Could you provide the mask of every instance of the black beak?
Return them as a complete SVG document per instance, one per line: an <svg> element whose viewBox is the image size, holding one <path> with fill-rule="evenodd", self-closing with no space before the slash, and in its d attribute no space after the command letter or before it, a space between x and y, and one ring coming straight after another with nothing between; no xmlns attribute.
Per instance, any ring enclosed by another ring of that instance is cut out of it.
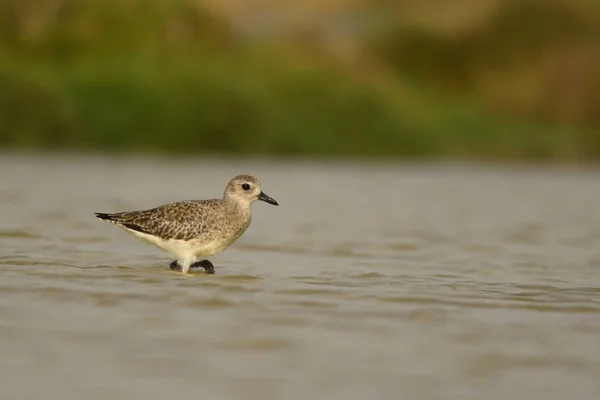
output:
<svg viewBox="0 0 600 400"><path fill-rule="evenodd" d="M267 203L278 206L278 203L272 198L261 191L261 192L258 197L258 199Z"/></svg>

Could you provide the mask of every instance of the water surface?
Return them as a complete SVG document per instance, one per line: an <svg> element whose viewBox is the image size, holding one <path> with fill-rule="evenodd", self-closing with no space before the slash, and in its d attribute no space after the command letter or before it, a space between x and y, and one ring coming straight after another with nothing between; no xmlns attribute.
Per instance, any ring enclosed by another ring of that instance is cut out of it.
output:
<svg viewBox="0 0 600 400"><path fill-rule="evenodd" d="M372 165L269 161L195 160L20 156L3 155L0 159L0 378L3 399L59 398L64 399L379 399L596 399L600 390L600 177L599 170L441 165ZM255 203L252 226L234 246L213 259L217 274L185 276L169 271L167 256L116 228L93 218L93 212L111 212L153 207L170 201L220 196L228 179L243 172L260 177L265 191L281 203L279 208Z"/></svg>

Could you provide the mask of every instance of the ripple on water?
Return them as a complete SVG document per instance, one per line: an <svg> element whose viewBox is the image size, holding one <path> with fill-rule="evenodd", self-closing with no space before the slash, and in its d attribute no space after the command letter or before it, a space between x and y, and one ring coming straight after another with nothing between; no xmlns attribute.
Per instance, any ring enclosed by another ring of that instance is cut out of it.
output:
<svg viewBox="0 0 600 400"><path fill-rule="evenodd" d="M397 243L393 243L382 247L385 249L396 251L413 251L419 249L420 246L416 244L410 243L399 242Z"/></svg>
<svg viewBox="0 0 600 400"><path fill-rule="evenodd" d="M578 358L572 357L564 357L537 355L498 353L488 353L474 357L471 361L467 370L468 375L479 377L486 376L504 371L524 370L529 369L539 370L541 368L551 368L563 371L565 368L583 372L590 371L590 364Z"/></svg>
<svg viewBox="0 0 600 400"><path fill-rule="evenodd" d="M351 278L360 279L375 279L386 278L386 275L381 274L376 272L370 272L368 273L363 273L351 276L353 277Z"/></svg>
<svg viewBox="0 0 600 400"><path fill-rule="evenodd" d="M65 238L65 241L72 243L99 243L108 242L110 241L108 237L104 236L97 236L91 235L89 236L81 236Z"/></svg>
<svg viewBox="0 0 600 400"><path fill-rule="evenodd" d="M435 324L441 323L447 320L447 317L441 311L437 310L431 310L417 309L409 312L408 317L410 320L417 321L420 323Z"/></svg>
<svg viewBox="0 0 600 400"><path fill-rule="evenodd" d="M297 288L293 289L282 289L273 291L277 294L287 295L308 296L339 296L340 294L339 292L331 289L324 289L302 288Z"/></svg>
<svg viewBox="0 0 600 400"><path fill-rule="evenodd" d="M317 300L301 299L293 300L287 299L283 300L278 300L278 304L285 304L304 307L311 308L322 308L320 309L337 307L339 305L336 303Z"/></svg>
<svg viewBox="0 0 600 400"><path fill-rule="evenodd" d="M301 317L297 317L285 315L279 316L263 316L256 318L256 321L260 322L264 324L274 324L286 326L300 326L304 327L308 325L311 321L307 318Z"/></svg>
<svg viewBox="0 0 600 400"><path fill-rule="evenodd" d="M265 279L262 277L253 275L237 274L234 274L230 275L219 275L218 278L219 279L223 281L233 281L244 282L259 281Z"/></svg>
<svg viewBox="0 0 600 400"><path fill-rule="evenodd" d="M229 299L221 297L211 297L209 298L192 298L184 300L184 304L192 307L196 307L204 309L219 309L232 307L237 305L237 303Z"/></svg>
<svg viewBox="0 0 600 400"><path fill-rule="evenodd" d="M254 287L249 287L245 285L223 284L225 285L216 285L220 287L222 291L226 292L235 293L254 293L259 292L262 290L261 289Z"/></svg>
<svg viewBox="0 0 600 400"><path fill-rule="evenodd" d="M590 304L582 303L565 304L564 302L555 302L554 304L538 302L521 302L517 301L513 302L503 298L493 298L482 296L477 298L472 296L474 301L465 301L455 300L456 297L440 297L408 296L405 297L397 296L378 297L379 301L387 303L411 304L447 305L468 308L493 309L503 309L526 310L540 312L575 313L590 314L600 314L600 306L595 306Z"/></svg>
<svg viewBox="0 0 600 400"><path fill-rule="evenodd" d="M183 276L181 273L176 273L184 282L182 285L186 287L199 287L197 286L207 287L222 288L231 292L254 292L260 290L247 285L260 282L265 278L257 276L249 275L242 275L238 274L234 275L212 275L201 272L190 275Z"/></svg>
<svg viewBox="0 0 600 400"><path fill-rule="evenodd" d="M32 239L39 239L43 238L43 236L37 233L25 230L20 230L16 229L18 230L4 230L0 231L0 238L6 238L25 239L23 240Z"/></svg>
<svg viewBox="0 0 600 400"><path fill-rule="evenodd" d="M114 266L105 264L101 264L96 266L87 267L87 269L110 269L117 268Z"/></svg>
<svg viewBox="0 0 600 400"><path fill-rule="evenodd" d="M519 289L528 290L532 290L538 292L555 292L559 293L580 294L589 293L593 294L596 293L600 293L600 287L580 287L564 288L552 286L544 285L515 285L514 287Z"/></svg>
<svg viewBox="0 0 600 400"><path fill-rule="evenodd" d="M342 258L348 257L359 256L352 248L338 247L330 250L326 252L327 255L331 257L344 257Z"/></svg>
<svg viewBox="0 0 600 400"><path fill-rule="evenodd" d="M0 256L0 263L2 264L6 264L11 262L15 262L29 259L29 256L24 254L15 254L13 255L4 255Z"/></svg>
<svg viewBox="0 0 600 400"><path fill-rule="evenodd" d="M235 246L240 250L260 252L275 252L298 253L308 253L310 248L301 246L279 245L253 244L246 243L242 244L241 243Z"/></svg>
<svg viewBox="0 0 600 400"><path fill-rule="evenodd" d="M58 267L81 268L85 268L71 263L50 260L48 261L36 259L31 259L27 257L20 257L16 258L12 257L6 257L2 259L1 258L0 263L9 266L15 266L19 267L28 266L34 267L35 266L49 266ZM29 273L36 273L32 269Z"/></svg>
<svg viewBox="0 0 600 400"><path fill-rule="evenodd" d="M217 343L218 348L230 350L244 350L253 351L276 350L285 349L291 347L291 342L286 340L274 338L265 338L261 339L239 339L222 341Z"/></svg>

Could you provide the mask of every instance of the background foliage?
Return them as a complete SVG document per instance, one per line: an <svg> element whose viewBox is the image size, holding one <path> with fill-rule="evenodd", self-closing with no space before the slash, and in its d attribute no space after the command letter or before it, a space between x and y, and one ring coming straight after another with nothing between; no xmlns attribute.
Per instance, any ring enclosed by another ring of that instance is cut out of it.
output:
<svg viewBox="0 0 600 400"><path fill-rule="evenodd" d="M484 158L567 160L591 160L600 158L600 3L593 0L485 0L361 1L289 2L293 14L283 5L257 1L141 0L3 0L0 4L0 144L1 148L76 149L127 151L183 152Z"/></svg>

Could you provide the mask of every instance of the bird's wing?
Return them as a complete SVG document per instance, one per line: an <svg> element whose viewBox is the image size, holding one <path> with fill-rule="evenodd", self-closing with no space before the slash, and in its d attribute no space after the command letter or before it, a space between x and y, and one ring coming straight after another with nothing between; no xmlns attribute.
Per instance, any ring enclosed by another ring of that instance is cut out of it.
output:
<svg viewBox="0 0 600 400"><path fill-rule="evenodd" d="M205 201L185 201L166 205L147 210L116 213L112 214L96 213L96 217L131 230L160 237L164 239L171 239L188 240L197 237L201 235L206 226L205 222L209 209L214 208L214 201L209 200Z"/></svg>

